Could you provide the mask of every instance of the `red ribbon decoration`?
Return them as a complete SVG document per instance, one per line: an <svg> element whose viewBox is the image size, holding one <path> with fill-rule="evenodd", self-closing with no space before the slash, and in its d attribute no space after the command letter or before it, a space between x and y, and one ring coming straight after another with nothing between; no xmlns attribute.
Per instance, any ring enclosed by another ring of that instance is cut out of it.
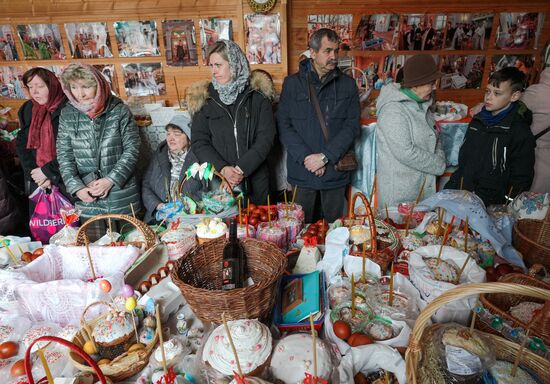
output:
<svg viewBox="0 0 550 384"><path fill-rule="evenodd" d="M242 376L237 373L238 372L233 371L234 377L234 381L235 379L236 384L249 384L249 383L246 379L244 375Z"/></svg>
<svg viewBox="0 0 550 384"><path fill-rule="evenodd" d="M317 245L317 237L308 237L304 239L304 247L316 247Z"/></svg>
<svg viewBox="0 0 550 384"><path fill-rule="evenodd" d="M303 382L305 384L328 384L328 381L323 379L319 377L314 377L310 374L306 372L305 374L305 378Z"/></svg>
<svg viewBox="0 0 550 384"><path fill-rule="evenodd" d="M165 375L164 375L154 384L173 384L175 383L176 375L173 369L173 367L170 367Z"/></svg>

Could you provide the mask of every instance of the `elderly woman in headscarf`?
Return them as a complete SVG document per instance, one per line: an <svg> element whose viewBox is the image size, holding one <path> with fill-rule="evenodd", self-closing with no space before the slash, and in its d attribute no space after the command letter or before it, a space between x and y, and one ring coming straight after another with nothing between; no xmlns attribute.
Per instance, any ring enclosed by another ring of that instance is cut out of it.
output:
<svg viewBox="0 0 550 384"><path fill-rule="evenodd" d="M133 116L128 107L118 98L112 95L108 81L97 69L89 65L76 63L68 66L61 75L62 88L70 101L61 114L57 143L59 163L62 177L68 192L77 198L76 207L82 211L81 219L86 220L96 215L105 213L126 214L132 213L131 204L136 213L140 208L140 197L134 173L139 154L140 140L137 128Z"/></svg>
<svg viewBox="0 0 550 384"><path fill-rule="evenodd" d="M53 72L43 68L37 67L25 72L22 78L24 85L27 89L31 98L21 106L18 113L21 129L17 137L17 152L24 170L25 190L28 196L39 186L46 189L54 185L59 186L63 189L59 165L56 159L56 139L58 131L59 119L61 111L67 102L60 83ZM34 203L30 202L31 213L34 209Z"/></svg>
<svg viewBox="0 0 550 384"><path fill-rule="evenodd" d="M273 84L263 76L251 76L247 59L238 45L232 41L220 40L209 49L208 61L212 71L212 81L200 82L191 86L188 91L188 103L192 116L192 148L200 162L209 162L225 177L233 191L242 191L254 204L265 204L269 189L269 173L266 159L273 144L275 128L271 102L267 95L273 93Z"/></svg>

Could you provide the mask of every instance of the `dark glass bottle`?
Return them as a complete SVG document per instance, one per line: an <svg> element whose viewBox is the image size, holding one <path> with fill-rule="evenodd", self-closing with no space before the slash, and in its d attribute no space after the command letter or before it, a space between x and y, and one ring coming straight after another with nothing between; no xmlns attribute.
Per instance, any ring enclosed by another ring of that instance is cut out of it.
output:
<svg viewBox="0 0 550 384"><path fill-rule="evenodd" d="M236 219L231 219L229 229L229 241L225 246L223 251L222 268L222 289L227 290L244 287L245 273L245 266L246 262L244 250L237 237L237 223Z"/></svg>

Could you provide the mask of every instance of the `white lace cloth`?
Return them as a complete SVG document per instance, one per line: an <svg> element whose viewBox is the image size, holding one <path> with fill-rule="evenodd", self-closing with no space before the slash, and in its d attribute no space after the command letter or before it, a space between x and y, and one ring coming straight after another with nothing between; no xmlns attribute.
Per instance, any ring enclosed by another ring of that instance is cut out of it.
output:
<svg viewBox="0 0 550 384"><path fill-rule="evenodd" d="M92 277L85 247L69 247L48 245L44 249L44 254L33 262L23 267L13 270L0 270L0 313L26 316L34 322L43 321L49 321L62 325L79 323L81 314L85 307L91 303L100 300L110 301L110 297L101 291L99 287L99 279L94 282L87 281ZM124 274L139 256L139 249L131 246L123 247L92 247L90 249L96 276L107 278L111 282L112 288L111 292L114 296L124 283Z"/></svg>

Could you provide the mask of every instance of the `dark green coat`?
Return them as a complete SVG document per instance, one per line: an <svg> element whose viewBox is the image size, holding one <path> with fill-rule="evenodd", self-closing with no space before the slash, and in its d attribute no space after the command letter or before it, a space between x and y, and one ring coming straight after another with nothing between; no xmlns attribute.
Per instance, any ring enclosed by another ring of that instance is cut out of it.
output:
<svg viewBox="0 0 550 384"><path fill-rule="evenodd" d="M77 191L85 187L82 177L96 170L97 156L97 151L100 150L100 174L114 183L107 197L88 204L77 199L76 207L82 210L82 217L86 218L105 213L116 213L131 214L131 203L137 212L140 208L140 196L134 173L139 154L140 142L138 130L129 108L119 99L115 97L111 97L104 112L93 120L69 103L61 112L57 141L57 157L62 177L68 193L75 196ZM103 136L99 144L102 121L106 117Z"/></svg>

